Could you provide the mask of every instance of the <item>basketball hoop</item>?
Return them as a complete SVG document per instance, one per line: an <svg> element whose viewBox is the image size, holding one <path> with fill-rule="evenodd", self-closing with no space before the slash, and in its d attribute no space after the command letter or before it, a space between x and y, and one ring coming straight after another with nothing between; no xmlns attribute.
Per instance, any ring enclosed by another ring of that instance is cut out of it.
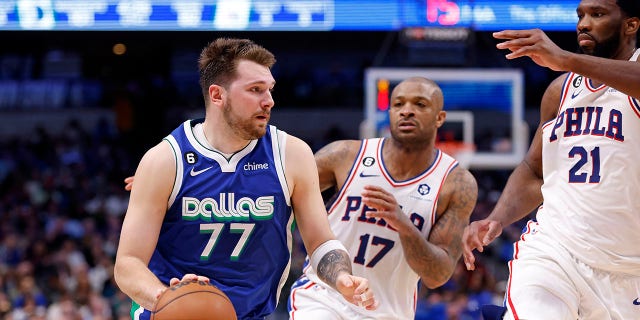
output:
<svg viewBox="0 0 640 320"><path fill-rule="evenodd" d="M462 141L451 140L447 141L438 141L435 146L443 152L451 156L456 159L463 168L468 169L476 149L475 144L462 142Z"/></svg>

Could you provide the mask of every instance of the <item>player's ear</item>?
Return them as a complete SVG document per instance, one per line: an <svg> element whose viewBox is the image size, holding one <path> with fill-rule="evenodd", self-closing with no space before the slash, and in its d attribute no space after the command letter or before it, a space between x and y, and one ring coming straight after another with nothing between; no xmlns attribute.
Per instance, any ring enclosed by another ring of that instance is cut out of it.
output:
<svg viewBox="0 0 640 320"><path fill-rule="evenodd" d="M223 86L213 84L209 86L208 90L209 96L209 100L212 105L217 106L221 105L224 101L224 96L226 92Z"/></svg>
<svg viewBox="0 0 640 320"><path fill-rule="evenodd" d="M638 17L631 17L624 20L624 31L626 35L636 35L640 27L640 18Z"/></svg>
<svg viewBox="0 0 640 320"><path fill-rule="evenodd" d="M446 119L446 111L440 110L442 111L439 111L437 116L436 117L436 124L437 128L440 128L444 123Z"/></svg>

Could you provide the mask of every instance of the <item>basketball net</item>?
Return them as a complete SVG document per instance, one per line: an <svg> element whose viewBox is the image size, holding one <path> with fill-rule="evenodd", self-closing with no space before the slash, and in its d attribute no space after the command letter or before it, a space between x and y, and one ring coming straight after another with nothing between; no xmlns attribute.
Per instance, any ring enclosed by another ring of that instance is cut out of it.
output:
<svg viewBox="0 0 640 320"><path fill-rule="evenodd" d="M470 168L471 161L476 149L475 144L465 143L461 141L451 140L445 141L437 141L435 146L443 152L451 156L456 159L459 163L459 165L466 169Z"/></svg>

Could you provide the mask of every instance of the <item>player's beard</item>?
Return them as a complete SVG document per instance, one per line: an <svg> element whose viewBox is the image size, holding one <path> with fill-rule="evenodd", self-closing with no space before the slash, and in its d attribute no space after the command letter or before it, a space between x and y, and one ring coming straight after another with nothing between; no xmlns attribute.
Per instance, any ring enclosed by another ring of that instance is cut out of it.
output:
<svg viewBox="0 0 640 320"><path fill-rule="evenodd" d="M409 148L413 149L418 148L423 148L429 145L429 142L432 140L433 134L422 131L418 131L410 133L406 133L400 130L397 126L398 125L390 126L390 133L394 140L403 146Z"/></svg>
<svg viewBox="0 0 640 320"><path fill-rule="evenodd" d="M582 47L578 47L579 52L590 55L603 58L612 58L615 56L620 45L620 31L616 31L615 33L608 38L601 41L596 41L593 50L585 51Z"/></svg>
<svg viewBox="0 0 640 320"><path fill-rule="evenodd" d="M238 134L244 139L249 140L257 139L263 136L266 132L266 127L257 126L253 121L253 117L246 119L241 119L238 115L234 113L231 99L227 98L225 105L223 109L223 115L224 119L228 126Z"/></svg>

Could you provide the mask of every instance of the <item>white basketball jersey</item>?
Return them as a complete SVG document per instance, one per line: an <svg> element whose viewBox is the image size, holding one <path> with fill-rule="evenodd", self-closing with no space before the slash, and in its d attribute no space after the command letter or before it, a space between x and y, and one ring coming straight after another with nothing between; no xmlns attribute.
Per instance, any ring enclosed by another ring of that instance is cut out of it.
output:
<svg viewBox="0 0 640 320"><path fill-rule="evenodd" d="M392 193L404 212L420 231L424 238L428 237L435 220L438 195L447 176L458 163L455 159L438 150L435 159L429 168L417 176L404 181L396 181L389 174L382 157L383 138L375 138L362 141L359 153L343 186L328 211L330 225L337 238L345 245L352 259L353 274L367 278L373 291L380 302L379 308L372 313L360 308L361 312L378 319L414 319L419 277L407 264L398 233L386 224L385 220L373 218L368 219L365 215L367 211L372 209L363 204L361 194L365 185L377 185ZM321 283L312 268L308 267L304 271L311 280Z"/></svg>
<svg viewBox="0 0 640 320"><path fill-rule="evenodd" d="M543 171L544 183L542 187L544 202L536 216L543 229L548 231L578 259L595 268L640 276L640 193L640 101L605 85L594 86L592 79L570 72L564 82L559 111L556 119L545 124L543 128ZM640 53L638 49L630 60L635 61Z"/></svg>

